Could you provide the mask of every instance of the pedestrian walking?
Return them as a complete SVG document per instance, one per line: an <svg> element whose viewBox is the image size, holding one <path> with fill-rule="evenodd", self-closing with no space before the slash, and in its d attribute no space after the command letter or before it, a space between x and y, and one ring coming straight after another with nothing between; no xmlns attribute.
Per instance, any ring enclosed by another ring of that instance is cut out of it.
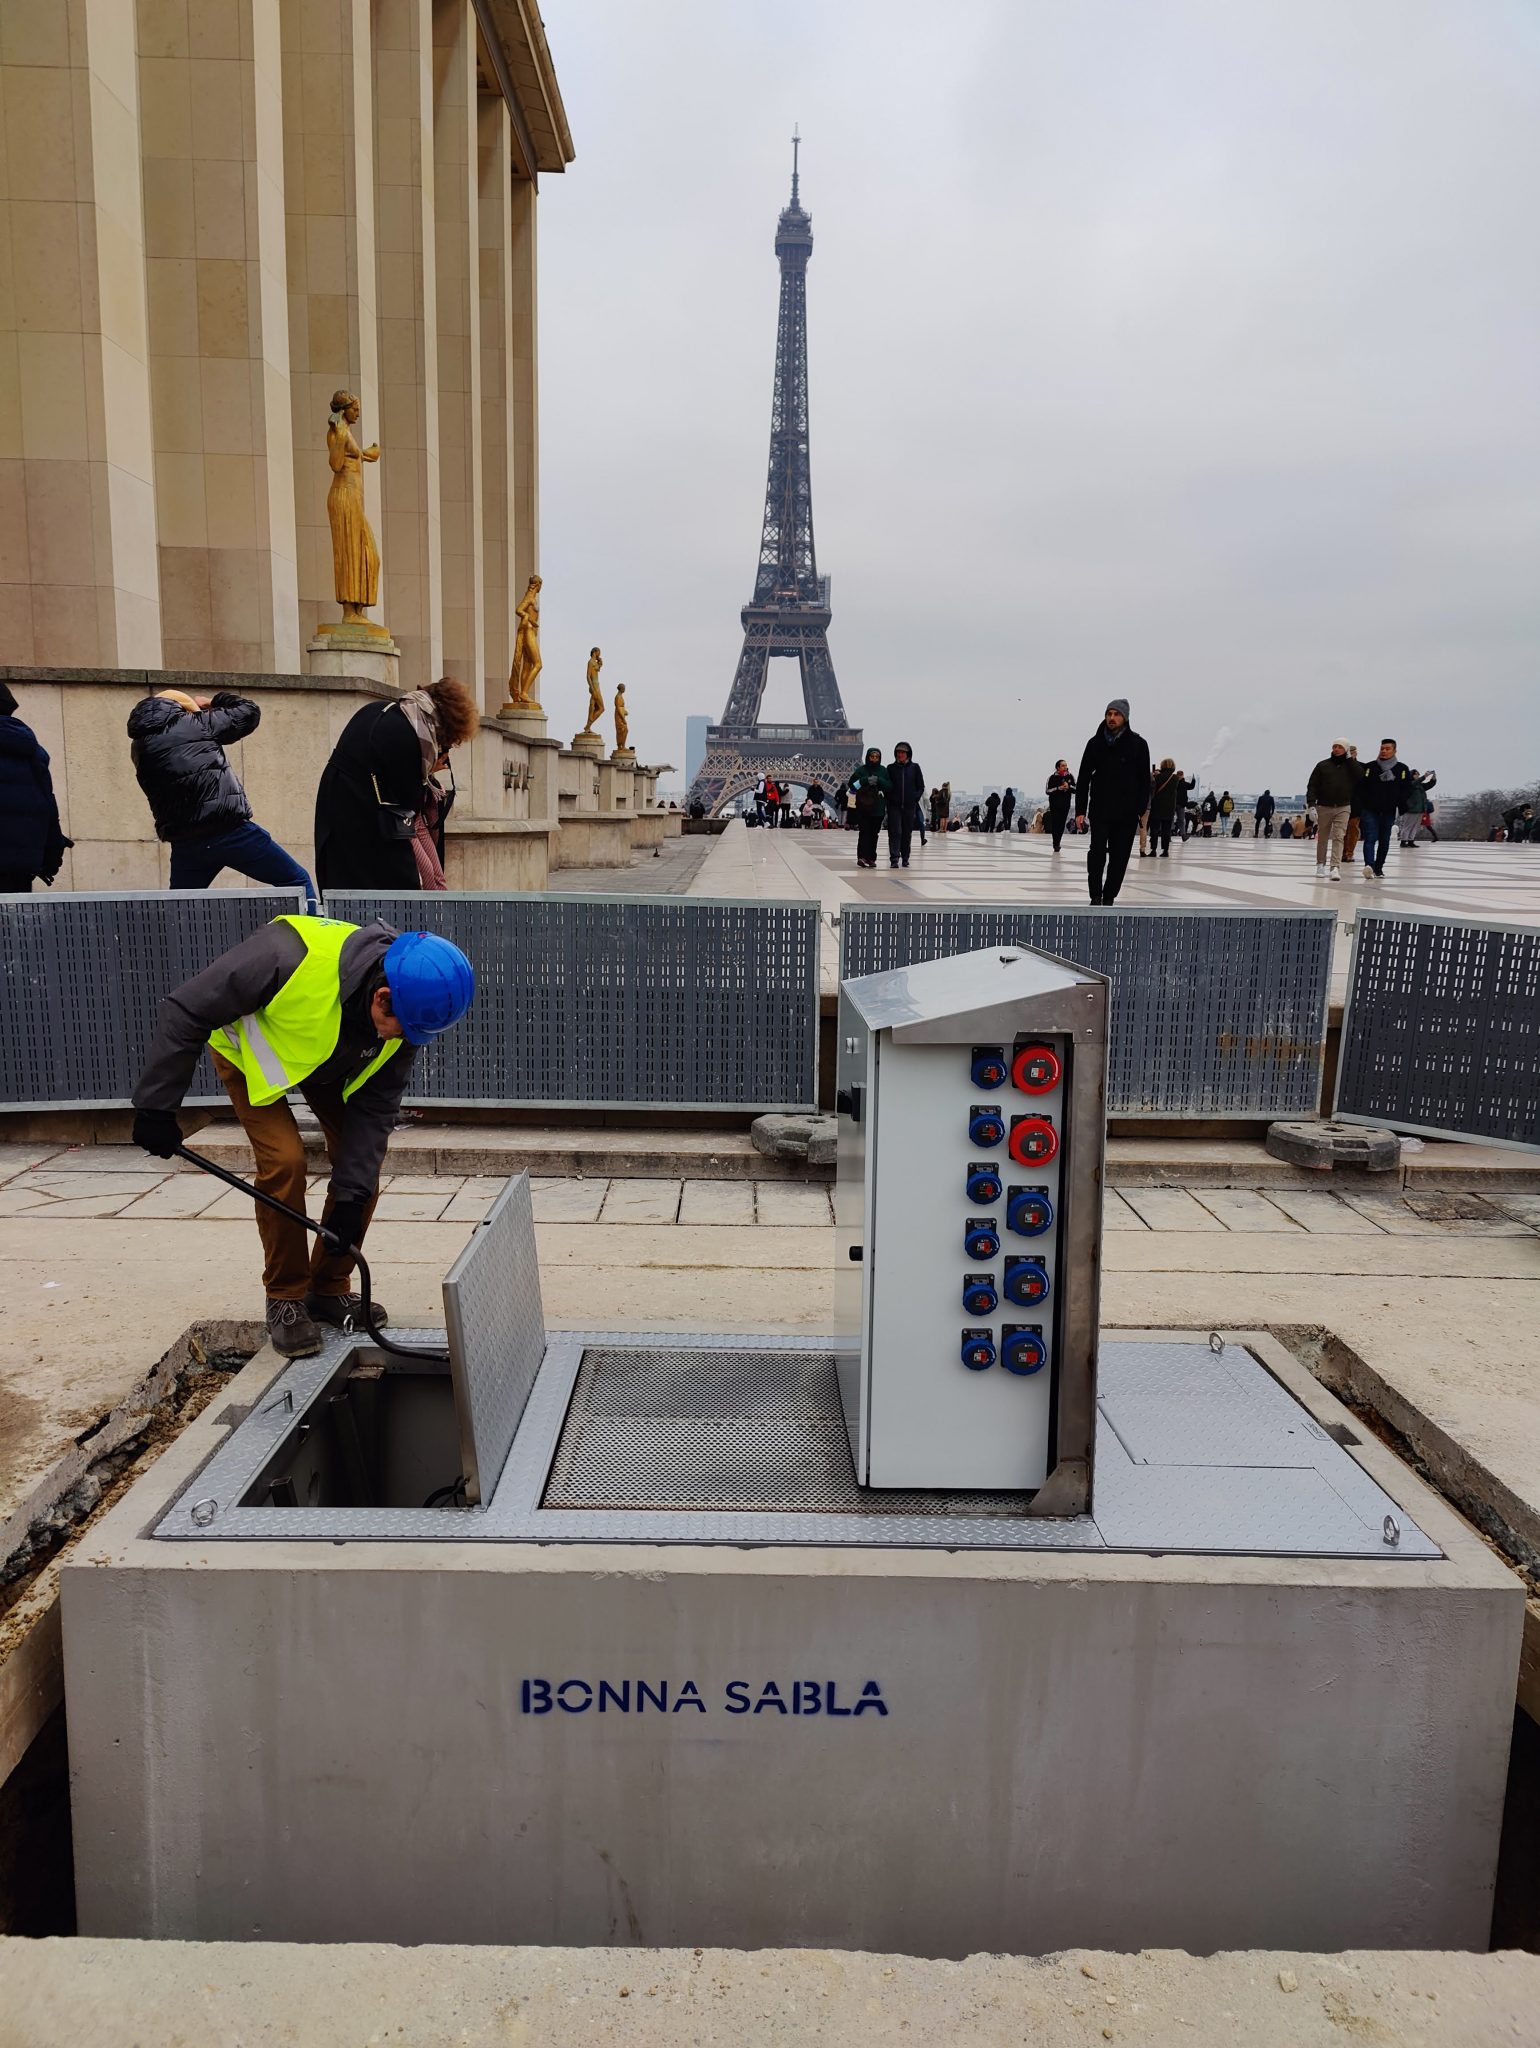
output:
<svg viewBox="0 0 1540 2048"><path fill-rule="evenodd" d="M300 864L253 819L251 804L225 753L225 746L253 734L262 718L259 705L228 690L207 697L166 688L138 701L126 724L136 777L149 803L158 838L170 846L170 889L207 889L225 867L251 880L277 887L299 887L313 905L316 887Z"/></svg>
<svg viewBox="0 0 1540 2048"><path fill-rule="evenodd" d="M1357 746L1349 744L1348 757L1353 766L1354 776L1353 789L1349 807L1349 817L1344 836L1342 857L1344 864L1352 860L1359 843L1361 832L1361 817L1360 806L1363 786L1362 767L1358 760Z"/></svg>
<svg viewBox="0 0 1540 2048"><path fill-rule="evenodd" d="M423 690L362 706L346 724L323 770L317 790L315 834L318 877L323 891L352 890L399 892L442 887L443 834L454 791L443 791L435 777L447 768L451 750L477 732L480 715L468 688L447 676Z"/></svg>
<svg viewBox="0 0 1540 2048"><path fill-rule="evenodd" d="M1052 834L1053 853L1058 854L1070 811L1071 800L1075 792L1075 779L1065 760L1060 758L1044 785L1047 798L1047 829Z"/></svg>
<svg viewBox="0 0 1540 2048"><path fill-rule="evenodd" d="M1317 827L1316 850L1316 880L1340 881L1341 861L1345 858L1344 839L1360 770L1351 758L1347 741L1339 738L1332 741L1329 753L1311 769L1305 800L1316 807Z"/></svg>
<svg viewBox="0 0 1540 2048"><path fill-rule="evenodd" d="M1103 721L1086 745L1077 780L1077 824L1090 823L1091 840L1087 861L1090 902L1111 907L1123 881L1140 815L1149 808L1151 779L1148 744L1130 728L1128 700L1119 697L1109 701Z"/></svg>
<svg viewBox="0 0 1540 2048"><path fill-rule="evenodd" d="M177 1115L205 1045L254 1153L257 1189L303 1212L306 1204L306 1149L285 1094L297 1088L321 1124L332 1172L321 1219L342 1243L340 1250L264 1206L257 1206L269 1339L284 1357L310 1356L321 1348L323 1323L346 1329L362 1305L348 1285L378 1194L379 1172L418 1049L462 1017L474 996L474 971L462 952L442 937L418 931L398 935L382 921L360 927L323 917L283 915L231 949L163 999L133 1097L133 1141L155 1157L171 1158L183 1139ZM388 1315L376 1302L373 1321L384 1325Z"/></svg>
<svg viewBox="0 0 1540 2048"><path fill-rule="evenodd" d="M1391 737L1382 741L1376 758L1361 771L1360 796L1360 815L1365 878L1382 879L1385 859L1411 778L1411 771L1397 758L1397 742Z"/></svg>
<svg viewBox="0 0 1540 2048"><path fill-rule="evenodd" d="M1200 808L1201 831L1203 837L1211 837L1219 814L1219 799L1212 789L1202 801Z"/></svg>
<svg viewBox="0 0 1540 2048"><path fill-rule="evenodd" d="M1271 837L1273 832L1273 822L1276 806L1274 798L1269 788L1264 790L1255 802L1253 837L1262 836Z"/></svg>
<svg viewBox="0 0 1540 2048"><path fill-rule="evenodd" d="M982 829L992 834L997 828L1000 797L998 791L991 791L985 799Z"/></svg>
<svg viewBox="0 0 1540 2048"><path fill-rule="evenodd" d="M65 852L74 844L63 833L49 765L50 757L29 726L18 717L18 701L8 686L0 682L0 895L30 893L36 878L51 886L59 872Z"/></svg>
<svg viewBox="0 0 1540 2048"><path fill-rule="evenodd" d="M1226 788L1221 794L1218 806L1219 817L1227 823L1233 818L1235 810L1234 799Z"/></svg>
<svg viewBox="0 0 1540 2048"><path fill-rule="evenodd" d="M1153 777L1150 801L1147 813L1154 857L1169 857L1171 840L1181 801L1187 786L1171 757L1164 757Z"/></svg>
<svg viewBox="0 0 1540 2048"><path fill-rule="evenodd" d="M895 746L894 757L887 770L889 787L886 820L889 845L890 866L908 866L913 831L919 819L925 788L922 771L914 761L909 742L900 742Z"/></svg>
<svg viewBox="0 0 1540 2048"><path fill-rule="evenodd" d="M1000 831L1009 833L1012 820L1016 807L1016 797L1013 787L1007 786L1001 799L1000 816Z"/></svg>
<svg viewBox="0 0 1540 2048"><path fill-rule="evenodd" d="M888 771L883 765L880 749L874 746L867 748L863 762L850 777L849 791L854 801L858 835L857 866L875 868L878 835L883 825L891 790Z"/></svg>
<svg viewBox="0 0 1540 2048"><path fill-rule="evenodd" d="M1399 819L1399 843L1404 848L1415 849L1427 806L1427 792L1437 783L1436 771L1420 772L1411 770L1402 797L1402 807Z"/></svg>
<svg viewBox="0 0 1540 2048"><path fill-rule="evenodd" d="M1524 803L1511 807L1502 814L1502 823L1508 843L1525 843L1533 837L1535 823L1532 803Z"/></svg>

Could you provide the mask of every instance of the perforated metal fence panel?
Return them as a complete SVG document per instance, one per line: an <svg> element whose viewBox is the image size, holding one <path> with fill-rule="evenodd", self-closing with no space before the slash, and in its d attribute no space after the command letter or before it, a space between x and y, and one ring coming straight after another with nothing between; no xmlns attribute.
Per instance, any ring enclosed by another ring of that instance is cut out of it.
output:
<svg viewBox="0 0 1540 2048"><path fill-rule="evenodd" d="M960 909L845 909L841 915L841 979L1003 943L1028 945L1105 975L1112 982L1107 1110L1116 1116L1266 1118L1316 1114L1319 1102L1335 920L1333 912L1145 911L1000 907Z"/></svg>
<svg viewBox="0 0 1540 2048"><path fill-rule="evenodd" d="M302 892L267 889L0 897L0 1108L128 1107L161 997L278 915L305 910ZM225 1102L207 1054L199 1062L186 1101L192 1104Z"/></svg>
<svg viewBox="0 0 1540 2048"><path fill-rule="evenodd" d="M1335 1113L1346 1121L1376 1123L1411 1132L1540 1149L1540 930L1473 921L1358 912L1344 1023Z"/></svg>
<svg viewBox="0 0 1540 2048"><path fill-rule="evenodd" d="M557 1106L570 1104L786 1109L816 1105L818 910L812 902L734 902L682 897L635 898L443 893L388 896L338 893L327 898L330 914L358 923L380 916L396 927L434 930L463 948L477 972L477 997L462 1023L417 1055L409 1101L470 1106Z"/></svg>

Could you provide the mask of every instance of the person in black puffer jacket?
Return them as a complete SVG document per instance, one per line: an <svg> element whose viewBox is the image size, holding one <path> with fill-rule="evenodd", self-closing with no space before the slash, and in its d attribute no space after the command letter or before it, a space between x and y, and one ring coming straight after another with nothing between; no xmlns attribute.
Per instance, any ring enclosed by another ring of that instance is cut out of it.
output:
<svg viewBox="0 0 1540 2048"><path fill-rule="evenodd" d="M313 907L316 893L309 874L254 820L247 796L225 753L225 743L247 737L260 723L260 707L228 690L206 699L168 688L139 701L127 722L136 776L150 804L158 837L171 846L170 889L207 889L224 868L270 886L302 888Z"/></svg>
<svg viewBox="0 0 1540 2048"><path fill-rule="evenodd" d="M59 871L65 851L74 843L63 835L49 768L49 756L29 727L17 717L18 701L6 685L0 683L0 894L29 893L36 878L51 885Z"/></svg>
<svg viewBox="0 0 1540 2048"><path fill-rule="evenodd" d="M1090 903L1111 906L1119 893L1139 819L1149 808L1152 780L1148 743L1130 728L1128 700L1116 697L1108 703L1104 719L1086 746L1077 780L1077 825L1090 821L1091 839L1087 862Z"/></svg>

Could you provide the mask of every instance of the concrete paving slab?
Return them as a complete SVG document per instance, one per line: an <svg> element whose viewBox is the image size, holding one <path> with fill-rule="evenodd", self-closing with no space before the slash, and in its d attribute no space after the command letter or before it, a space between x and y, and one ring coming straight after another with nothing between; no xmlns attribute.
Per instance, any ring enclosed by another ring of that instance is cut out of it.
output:
<svg viewBox="0 0 1540 2048"><path fill-rule="evenodd" d="M61 1221L73 1218L96 1218L116 1215L146 1190L133 1188L82 1194L76 1197L52 1196L40 1190L24 1188L19 1181L0 1188L0 1217L47 1214Z"/></svg>
<svg viewBox="0 0 1540 2048"><path fill-rule="evenodd" d="M14 1142L0 1142L0 1185L17 1174L46 1162L54 1163L59 1155L59 1148L45 1144L34 1145Z"/></svg>
<svg viewBox="0 0 1540 2048"><path fill-rule="evenodd" d="M156 1186L137 1198L119 1213L144 1219L163 1220L192 1217L205 1213L220 1198L221 1190L218 1183L206 1175L170 1174Z"/></svg>
<svg viewBox="0 0 1540 2048"><path fill-rule="evenodd" d="M1228 1952L1201 1958L1166 1949L1123 1955L1077 1949L1040 1959L977 1955L955 1963L847 1950L603 1949L141 1942L83 1939L0 1942L0 2001L26 2048L137 2048L144 2042L242 2043L242 2048L331 2048L355 2042L451 2043L461 2048L616 2048L774 2048L811 2039L870 2048L1019 2048L1100 2048L1107 2039L1136 2048L1243 2041L1247 2048L1335 2048L1355 2040L1393 2048L1513 2048L1530 2038L1540 2000L1540 1957L1358 1950L1330 1956L1277 1951Z"/></svg>
<svg viewBox="0 0 1540 2048"><path fill-rule="evenodd" d="M1533 1226L1506 1215L1493 1204L1481 1202L1481 1214L1436 1215L1418 1211L1415 1198L1400 1194L1377 1195L1345 1192L1339 1197L1347 1206L1392 1234L1429 1236L1468 1235L1523 1235Z"/></svg>
<svg viewBox="0 0 1540 2048"><path fill-rule="evenodd" d="M536 1225L541 1264L590 1265L604 1271L629 1269L632 1275L658 1266L686 1266L703 1273L744 1272L753 1269L800 1268L833 1272L833 1240L828 1227L645 1225L601 1222L598 1226Z"/></svg>
<svg viewBox="0 0 1540 2048"><path fill-rule="evenodd" d="M1431 1239L1394 1237L1378 1232L1371 1238L1326 1235L1303 1231L1273 1234L1161 1232L1119 1233L1104 1246L1104 1267L1144 1271L1185 1270L1197 1273L1296 1272L1324 1281L1335 1275L1378 1275L1389 1285L1405 1280L1422 1281L1431 1289L1452 1278L1540 1280L1540 1239L1511 1237Z"/></svg>
<svg viewBox="0 0 1540 2048"><path fill-rule="evenodd" d="M566 1179L534 1181L531 1189L534 1218L538 1222L567 1222L580 1223L597 1221L609 1186L607 1178L592 1179Z"/></svg>
<svg viewBox="0 0 1540 2048"><path fill-rule="evenodd" d="M161 1162L154 1159L141 1148L131 1144L104 1144L100 1145L58 1146L42 1151L46 1172L50 1175L69 1172L103 1173L124 1170L133 1173L144 1171L163 1173L172 1171L172 1162Z"/></svg>
<svg viewBox="0 0 1540 2048"><path fill-rule="evenodd" d="M612 1180L600 1214L600 1220L606 1223L671 1224L678 1214L682 1185L679 1181L639 1179Z"/></svg>
<svg viewBox="0 0 1540 2048"><path fill-rule="evenodd" d="M1149 1227L1121 1193L1109 1189L1105 1195L1103 1217L1104 1229L1109 1231L1126 1230L1146 1231Z"/></svg>
<svg viewBox="0 0 1540 2048"><path fill-rule="evenodd" d="M678 1214L680 1224L698 1225L753 1224L756 1219L754 1184L750 1182L696 1181L684 1182Z"/></svg>
<svg viewBox="0 0 1540 2048"><path fill-rule="evenodd" d="M1259 1191L1247 1189L1204 1189L1200 1197L1202 1205L1230 1231L1244 1233L1298 1230L1302 1228Z"/></svg>
<svg viewBox="0 0 1540 2048"><path fill-rule="evenodd" d="M443 1214L456 1189L453 1181L442 1184L434 1192L407 1192L393 1187L379 1196L375 1211L375 1221L435 1220Z"/></svg>
<svg viewBox="0 0 1540 2048"><path fill-rule="evenodd" d="M756 1188L757 1217L761 1223L777 1226L807 1227L832 1224L833 1216L830 1195L826 1188L768 1181Z"/></svg>
<svg viewBox="0 0 1540 2048"><path fill-rule="evenodd" d="M462 1190L454 1195L442 1213L442 1220L473 1225L482 1221L489 1211L495 1197L490 1195L470 1195Z"/></svg>
<svg viewBox="0 0 1540 2048"><path fill-rule="evenodd" d="M1332 1236L1382 1236L1381 1226L1331 1193L1311 1194L1278 1188L1271 1197L1282 1211L1309 1232Z"/></svg>
<svg viewBox="0 0 1540 2048"><path fill-rule="evenodd" d="M1224 1228L1221 1222L1191 1194L1181 1189L1129 1189L1123 1192L1127 1203L1153 1231L1218 1232Z"/></svg>

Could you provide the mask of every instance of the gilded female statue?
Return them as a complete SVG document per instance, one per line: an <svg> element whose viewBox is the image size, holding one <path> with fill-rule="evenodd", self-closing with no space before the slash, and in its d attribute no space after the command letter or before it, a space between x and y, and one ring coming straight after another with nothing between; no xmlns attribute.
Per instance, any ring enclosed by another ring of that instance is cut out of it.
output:
<svg viewBox="0 0 1540 2048"><path fill-rule="evenodd" d="M328 462L333 475L326 502L333 546L335 593L346 621L365 622L365 611L378 603L379 559L377 547L365 513L361 463L379 461L379 445L360 446L353 432L362 414L358 397L343 390L333 394L327 434Z"/></svg>
<svg viewBox="0 0 1540 2048"><path fill-rule="evenodd" d="M587 721L583 730L584 735L592 732L605 707L598 680L603 664L600 649L595 646L591 651L586 673L589 698Z"/></svg>
<svg viewBox="0 0 1540 2048"><path fill-rule="evenodd" d="M535 692L536 681L543 664L538 641L539 617L539 593L542 587L540 575L531 575L523 598L516 608L517 628L509 680L509 700L516 708L539 707Z"/></svg>
<svg viewBox="0 0 1540 2048"><path fill-rule="evenodd" d="M616 752L627 752L628 742L629 722L624 700L625 687L623 683L616 688L613 709L616 737Z"/></svg>

